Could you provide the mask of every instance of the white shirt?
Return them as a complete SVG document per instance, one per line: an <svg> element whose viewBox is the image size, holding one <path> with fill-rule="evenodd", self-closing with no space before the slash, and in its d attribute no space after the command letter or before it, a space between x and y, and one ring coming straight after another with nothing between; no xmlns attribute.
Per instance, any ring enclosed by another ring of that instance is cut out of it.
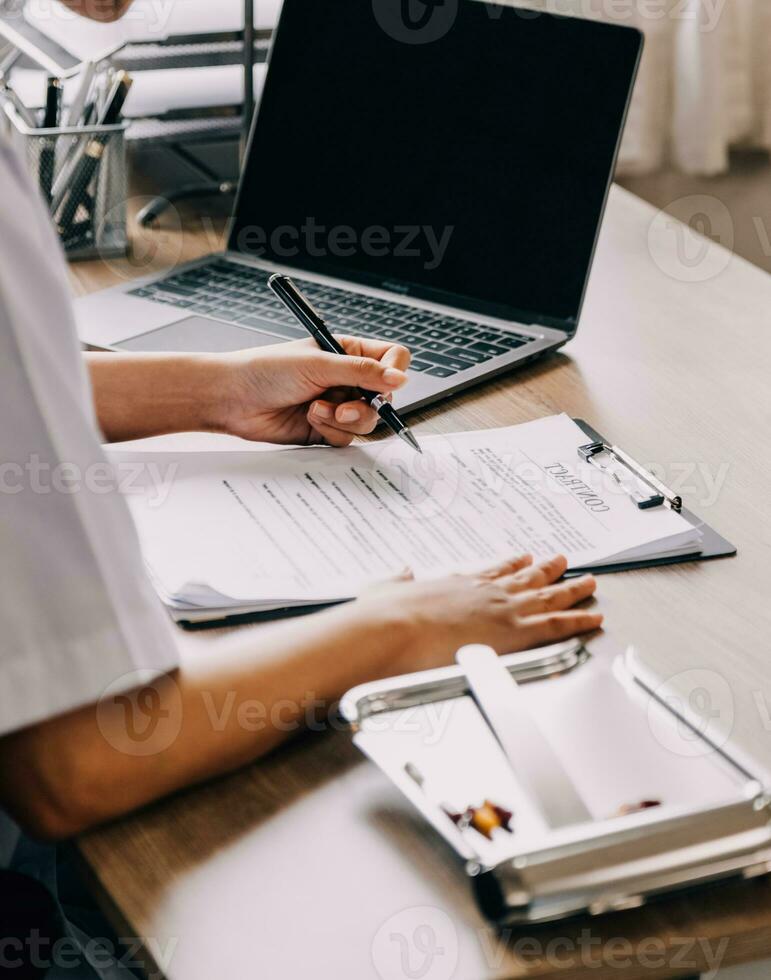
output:
<svg viewBox="0 0 771 980"><path fill-rule="evenodd" d="M74 324L65 263L42 203L10 146L0 137L0 376L0 735L98 700L108 687L114 690L136 686L138 669L152 677L177 665L177 648L172 627L146 577L132 520L106 464ZM0 866L8 863L11 846L7 821L0 820Z"/></svg>

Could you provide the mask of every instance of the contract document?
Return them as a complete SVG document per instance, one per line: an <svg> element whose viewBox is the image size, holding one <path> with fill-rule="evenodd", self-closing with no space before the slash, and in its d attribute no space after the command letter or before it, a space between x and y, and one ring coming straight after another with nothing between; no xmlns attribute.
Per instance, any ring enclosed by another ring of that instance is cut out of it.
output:
<svg viewBox="0 0 771 980"><path fill-rule="evenodd" d="M160 595L178 619L197 619L352 598L369 585L410 568L418 578L480 568L529 552L536 561L563 552L571 569L700 552L701 532L686 519L666 506L639 510L624 487L578 455L588 436L569 417L561 415L507 428L423 437L421 457L395 439L338 449L310 448L271 451L162 454L115 453L112 462L136 468L137 477L125 495L136 522L145 559Z"/></svg>

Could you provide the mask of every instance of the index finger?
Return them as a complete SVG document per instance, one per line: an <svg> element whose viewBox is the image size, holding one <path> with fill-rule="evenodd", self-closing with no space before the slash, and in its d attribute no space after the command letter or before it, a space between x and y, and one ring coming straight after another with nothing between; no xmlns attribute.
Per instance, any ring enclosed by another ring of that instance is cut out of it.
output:
<svg viewBox="0 0 771 980"><path fill-rule="evenodd" d="M337 338L348 354L367 357L380 361L386 365L403 371L407 369L411 359L411 354L407 348L398 344L392 344L387 341L374 338L363 338L345 335L338 335Z"/></svg>
<svg viewBox="0 0 771 980"><path fill-rule="evenodd" d="M509 591L516 592L547 586L559 580L564 574L568 566L567 559L562 555L558 555L546 561L524 568L501 580L501 584Z"/></svg>

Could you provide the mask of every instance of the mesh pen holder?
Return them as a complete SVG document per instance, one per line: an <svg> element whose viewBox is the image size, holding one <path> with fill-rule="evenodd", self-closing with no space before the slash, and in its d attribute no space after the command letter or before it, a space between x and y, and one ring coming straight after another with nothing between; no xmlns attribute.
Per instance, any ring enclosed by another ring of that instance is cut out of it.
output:
<svg viewBox="0 0 771 980"><path fill-rule="evenodd" d="M28 127L10 103L4 102L3 107L8 137L15 145L49 207L55 228L70 259L83 259L98 256L110 257L125 255L128 243L126 218L127 174L125 136L126 122L110 126L45 129Z"/></svg>

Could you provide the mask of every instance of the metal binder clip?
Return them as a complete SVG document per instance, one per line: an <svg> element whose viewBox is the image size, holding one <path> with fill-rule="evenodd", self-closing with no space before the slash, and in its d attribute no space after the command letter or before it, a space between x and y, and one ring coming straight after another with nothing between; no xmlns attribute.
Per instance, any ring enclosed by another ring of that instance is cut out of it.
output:
<svg viewBox="0 0 771 980"><path fill-rule="evenodd" d="M639 509L648 509L667 504L673 511L680 512L682 508L682 498L675 494L633 459L617 447L600 442L595 442L579 447L578 454L583 460L595 466L608 475L623 489L627 492Z"/></svg>

